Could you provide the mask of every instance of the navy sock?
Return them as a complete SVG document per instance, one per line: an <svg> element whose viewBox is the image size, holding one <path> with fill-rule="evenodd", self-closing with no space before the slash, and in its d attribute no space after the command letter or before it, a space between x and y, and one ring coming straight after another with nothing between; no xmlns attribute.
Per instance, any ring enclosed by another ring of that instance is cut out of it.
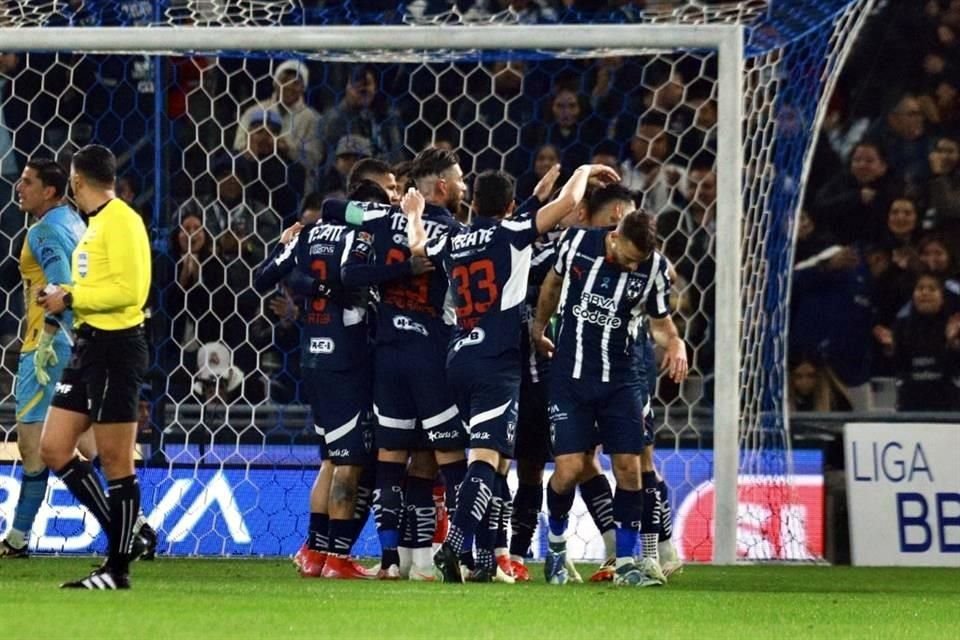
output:
<svg viewBox="0 0 960 640"><path fill-rule="evenodd" d="M659 480L657 485L658 491L658 507L660 524L660 528L658 540L662 542L672 538L672 509L669 500L669 488L663 480Z"/></svg>
<svg viewBox="0 0 960 640"><path fill-rule="evenodd" d="M601 534L614 528L613 505L613 494L607 477L601 473L579 485L581 495L594 522Z"/></svg>
<svg viewBox="0 0 960 640"><path fill-rule="evenodd" d="M329 551L329 540L328 536L329 526L329 515L325 513L311 512L310 517L308 540L308 545L309 549L314 551L325 552Z"/></svg>
<svg viewBox="0 0 960 640"><path fill-rule="evenodd" d="M393 564L399 564L399 557L398 553L400 517L402 508L402 491L401 482L406 466L402 463L378 462L376 477L376 486L373 499L373 510L377 526L378 535L382 550L382 567L386 568Z"/></svg>
<svg viewBox="0 0 960 640"><path fill-rule="evenodd" d="M542 506L544 490L542 484L520 484L513 500L513 509L511 517L511 524L512 532L510 542L510 553L515 556L526 557L530 554L530 548Z"/></svg>
<svg viewBox="0 0 960 640"><path fill-rule="evenodd" d="M75 457L61 469L53 471L64 483L81 504L89 510L98 521L104 532L109 532L110 514L107 498L91 464Z"/></svg>
<svg viewBox="0 0 960 640"><path fill-rule="evenodd" d="M637 544L640 527L640 522L643 505L643 491L632 491L618 487L614 495L613 508L613 513L616 526L616 540L617 558L632 558Z"/></svg>
<svg viewBox="0 0 960 640"><path fill-rule="evenodd" d="M657 544L660 531L659 504L656 472L642 472L642 479L643 501L641 517L641 532L643 552L643 556L657 558Z"/></svg>
<svg viewBox="0 0 960 640"><path fill-rule="evenodd" d="M493 494L493 487L495 472L492 466L485 462L475 461L469 465L466 476L461 484L457 499L458 507L455 511L453 521L448 539L455 552L459 553L463 552L476 533L481 520L488 510Z"/></svg>
<svg viewBox="0 0 960 640"><path fill-rule="evenodd" d="M16 505L12 528L24 534L24 540L28 540L37 514L43 502L45 496L49 474L49 470L45 468L37 474L28 474L24 472L21 484L20 494Z"/></svg>
<svg viewBox="0 0 960 640"><path fill-rule="evenodd" d="M108 530L108 552L107 563L115 571L119 573L128 573L130 558L134 536L134 528L140 509L140 488L136 474L122 478L110 480L108 484L108 499L110 518L110 524Z"/></svg>
<svg viewBox="0 0 960 640"><path fill-rule="evenodd" d="M349 555L351 548L352 537L355 527L353 519L345 520L329 519L329 552L335 554L345 556Z"/></svg>
<svg viewBox="0 0 960 640"><path fill-rule="evenodd" d="M500 497L501 501L501 507L494 546L495 549L506 549L508 544L507 540L509 523L511 519L513 506L509 487L506 476L498 474L496 477L496 490Z"/></svg>
<svg viewBox="0 0 960 640"><path fill-rule="evenodd" d="M488 507L479 524L476 535L477 559L478 565L482 568L492 568L492 563L501 514L502 506L502 496L499 486L499 476L495 474L493 480L492 494Z"/></svg>
<svg viewBox="0 0 960 640"><path fill-rule="evenodd" d="M365 526L372 506L372 498L374 489L375 477L375 466L371 463L362 473L358 481L353 523L354 525L351 535L351 549L355 545Z"/></svg>
<svg viewBox="0 0 960 640"><path fill-rule="evenodd" d="M570 510L573 504L576 492L572 491L567 494L560 494L555 491L548 481L546 491L546 498L548 514L548 521L550 532L553 536L564 536L566 529Z"/></svg>
<svg viewBox="0 0 960 640"><path fill-rule="evenodd" d="M409 536L409 544L403 545L413 548L427 548L431 547L436 525L436 508L433 498L433 480L411 476L407 478L405 497L405 519Z"/></svg>
<svg viewBox="0 0 960 640"><path fill-rule="evenodd" d="M466 460L461 460L456 462L445 464L440 466L440 471L442 474L445 485L446 495L446 505L450 518L453 518L456 507L456 502L459 489L467 473L467 464Z"/></svg>

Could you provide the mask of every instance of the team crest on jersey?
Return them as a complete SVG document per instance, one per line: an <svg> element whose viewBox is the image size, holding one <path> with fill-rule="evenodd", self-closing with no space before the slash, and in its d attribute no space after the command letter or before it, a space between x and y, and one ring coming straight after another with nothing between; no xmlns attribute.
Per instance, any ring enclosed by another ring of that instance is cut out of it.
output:
<svg viewBox="0 0 960 640"><path fill-rule="evenodd" d="M638 277L630 277L627 283L626 294L628 301L635 301L641 296L646 283L647 278L643 275Z"/></svg>

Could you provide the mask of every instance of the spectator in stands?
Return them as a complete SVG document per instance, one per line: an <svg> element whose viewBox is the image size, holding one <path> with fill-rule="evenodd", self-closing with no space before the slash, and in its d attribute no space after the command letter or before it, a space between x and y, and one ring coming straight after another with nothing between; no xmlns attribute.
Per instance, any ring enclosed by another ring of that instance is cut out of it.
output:
<svg viewBox="0 0 960 640"><path fill-rule="evenodd" d="M870 297L870 268L855 246L842 246L826 232L817 233L815 221L803 211L799 223L792 286L790 332L790 352L816 354L840 382L854 410L865 411L872 409L870 356L873 348L872 332L874 313Z"/></svg>
<svg viewBox="0 0 960 640"><path fill-rule="evenodd" d="M233 364L232 355L228 347L219 342L210 342L202 345L197 351L197 370L193 387L193 391L203 404L216 404L229 405L240 399L243 394L245 373Z"/></svg>
<svg viewBox="0 0 960 640"><path fill-rule="evenodd" d="M630 142L630 157L622 163L620 169L621 181L626 187L643 195L643 206L657 215L670 204L675 190L683 178L683 170L667 161L673 153L674 137L666 131L666 118L662 113L648 112L638 119L636 130Z"/></svg>
<svg viewBox="0 0 960 640"><path fill-rule="evenodd" d="M276 67L273 76L273 92L269 99L260 101L246 109L240 117L233 144L234 152L246 151L250 124L256 120L252 117L259 111L276 115L280 123L280 129L277 135L277 148L287 161L300 163L307 172L312 187L316 182L324 156L320 132L321 119L320 114L304 102L305 89L309 82L309 71L303 61L287 60Z"/></svg>
<svg viewBox="0 0 960 640"><path fill-rule="evenodd" d="M278 141L283 123L275 112L256 110L249 116L247 146L243 154L234 160L234 171L242 186L245 200L263 203L271 209L286 223L292 223L298 214L300 201L304 195L305 173L303 166L286 159L280 149L283 145Z"/></svg>
<svg viewBox="0 0 960 640"><path fill-rule="evenodd" d="M923 236L917 245L920 267L922 271L934 274L944 282L945 305L950 313L960 310L960 282L957 278L957 267L953 259L953 254L949 245L940 234L933 233Z"/></svg>
<svg viewBox="0 0 960 640"><path fill-rule="evenodd" d="M370 142L373 155L390 162L397 162L404 159L402 154L403 136L398 115L390 109L386 97L378 92L378 76L376 68L369 65L359 65L352 69L347 83L344 97L339 104L327 110L323 115L323 141L325 149L332 156L342 137L349 135L362 136Z"/></svg>
<svg viewBox="0 0 960 640"><path fill-rule="evenodd" d="M694 313L686 319L685 340L694 350L695 365L706 371L707 362L712 362L711 326L715 305L714 279L715 275L714 224L716 201L716 177L711 159L707 156L695 160L680 190L675 191L671 206L657 215L657 229L664 253L671 261L680 277L688 286L680 291Z"/></svg>
<svg viewBox="0 0 960 640"><path fill-rule="evenodd" d="M889 112L883 124L877 126L872 135L876 137L894 174L899 177L912 189L918 189L930 176L928 156L933 144L926 130L926 120L920 104L915 95L907 93L900 97Z"/></svg>
<svg viewBox="0 0 960 640"><path fill-rule="evenodd" d="M607 166L616 171L620 170L619 155L619 145L611 140L605 140L595 147L591 160L591 164L601 164Z"/></svg>
<svg viewBox="0 0 960 640"><path fill-rule="evenodd" d="M902 183L891 175L883 151L877 144L867 142L856 145L851 155L850 171L828 182L816 195L812 212L818 228L833 235L839 243L846 246L861 242L874 242L883 238L887 211L895 194L902 192Z"/></svg>
<svg viewBox="0 0 960 640"><path fill-rule="evenodd" d="M957 373L960 350L960 315L949 316L945 308L943 284L939 278L925 272L917 278L909 308L899 315L892 335L885 336L884 347L894 359L898 381L897 408L902 411L954 411L960 408L960 394L953 380Z"/></svg>
<svg viewBox="0 0 960 640"><path fill-rule="evenodd" d="M549 109L545 118L545 124L535 123L527 126L521 135L523 148L534 149L546 144L555 146L561 157L561 165L567 167L576 167L588 162L596 146L607 138L607 123L593 114L574 88L567 84L558 83L548 103Z"/></svg>
<svg viewBox="0 0 960 640"><path fill-rule="evenodd" d="M359 161L372 155L372 147L369 139L359 135L345 135L339 140L335 149L335 159L333 165L322 175L319 192L326 197L343 197L347 188L348 177L355 164Z"/></svg>
<svg viewBox="0 0 960 640"><path fill-rule="evenodd" d="M524 173L518 178L515 192L517 198L521 203L532 195L536 185L551 167L560 163L560 157L556 147L548 144L542 146L537 150L531 170ZM559 179L558 183L561 187L565 179Z"/></svg>
<svg viewBox="0 0 960 640"><path fill-rule="evenodd" d="M850 406L846 399L843 387L836 377L813 356L799 355L790 358L789 369L788 404L790 412L811 412L850 411Z"/></svg>
<svg viewBox="0 0 960 640"><path fill-rule="evenodd" d="M262 242L267 243L278 237L281 223L277 213L252 196L246 196L243 185L233 170L233 159L228 156L222 156L213 163L212 171L216 182L216 194L195 196L181 205L179 212L181 219L188 211L204 221L204 230L217 237L231 226L232 221L242 221L244 228L255 234Z"/></svg>
<svg viewBox="0 0 960 640"><path fill-rule="evenodd" d="M913 201L904 197L892 200L887 215L887 232L889 241L892 248L892 257L894 264L905 271L916 272L919 266L916 244L920 233L917 209Z"/></svg>
<svg viewBox="0 0 960 640"><path fill-rule="evenodd" d="M943 233L954 248L960 248L960 142L957 138L941 137L930 154L929 160L932 177L929 183L927 203L928 207L928 215L934 228Z"/></svg>

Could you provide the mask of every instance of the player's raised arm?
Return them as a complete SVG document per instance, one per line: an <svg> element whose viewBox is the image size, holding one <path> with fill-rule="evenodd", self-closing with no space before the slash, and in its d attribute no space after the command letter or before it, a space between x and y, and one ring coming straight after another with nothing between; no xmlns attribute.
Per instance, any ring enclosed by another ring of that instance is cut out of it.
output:
<svg viewBox="0 0 960 640"><path fill-rule="evenodd" d="M423 223L422 216L425 206L425 200L422 194L415 188L410 188L401 200L401 208L407 216L407 234L409 250L413 256L426 256L425 246L427 241L427 234Z"/></svg>
<svg viewBox="0 0 960 640"><path fill-rule="evenodd" d="M598 181L603 184L618 182L620 178L616 172L605 165L595 164L580 166L562 188L557 198L539 210L536 216L537 231L542 234L552 229L578 205L583 198L591 180Z"/></svg>

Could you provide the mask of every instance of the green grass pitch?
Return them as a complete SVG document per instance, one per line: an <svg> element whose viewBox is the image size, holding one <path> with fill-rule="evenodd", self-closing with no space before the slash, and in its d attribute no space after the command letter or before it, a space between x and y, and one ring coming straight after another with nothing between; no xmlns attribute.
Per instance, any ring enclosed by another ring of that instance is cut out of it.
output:
<svg viewBox="0 0 960 640"><path fill-rule="evenodd" d="M0 638L151 638L376 638L380 640L399 638L529 638L533 639L710 638L868 638L878 640L893 638L960 638L960 569L875 569L805 566L688 567L666 587L641 589L592 584L559 587L543 584L540 565L532 567L538 581L526 584L449 585L400 582L353 582L298 578L289 561L163 559L134 565L132 592L66 592L56 588L60 581L78 578L90 570L93 558L36 558L0 562ZM588 576L592 566L583 566L581 572Z"/></svg>

